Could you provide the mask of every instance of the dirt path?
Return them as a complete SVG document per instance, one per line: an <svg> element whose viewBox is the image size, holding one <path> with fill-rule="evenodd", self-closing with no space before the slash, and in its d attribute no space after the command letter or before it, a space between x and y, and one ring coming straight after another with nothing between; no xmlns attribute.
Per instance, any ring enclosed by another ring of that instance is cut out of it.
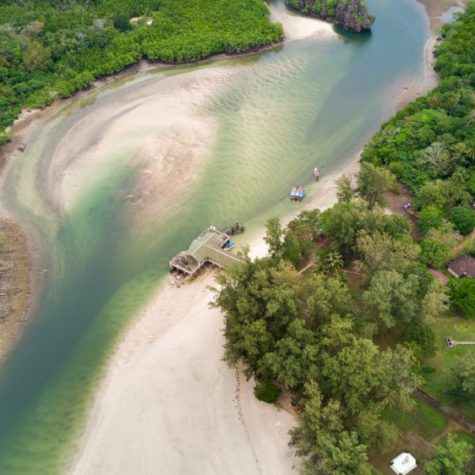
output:
<svg viewBox="0 0 475 475"><path fill-rule="evenodd" d="M415 389L414 396L421 400L425 402L438 411L450 420L455 423L462 427L470 433L475 434L475 423L463 416L459 413L453 409L444 407L442 403L437 400L421 389Z"/></svg>

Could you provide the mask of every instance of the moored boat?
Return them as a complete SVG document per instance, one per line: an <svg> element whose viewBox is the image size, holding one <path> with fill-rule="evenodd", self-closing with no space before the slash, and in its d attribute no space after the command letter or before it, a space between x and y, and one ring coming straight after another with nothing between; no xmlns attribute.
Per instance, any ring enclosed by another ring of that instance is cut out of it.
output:
<svg viewBox="0 0 475 475"><path fill-rule="evenodd" d="M291 201L302 201L305 197L307 193L307 189L305 187L301 186L297 186L292 189L289 194Z"/></svg>

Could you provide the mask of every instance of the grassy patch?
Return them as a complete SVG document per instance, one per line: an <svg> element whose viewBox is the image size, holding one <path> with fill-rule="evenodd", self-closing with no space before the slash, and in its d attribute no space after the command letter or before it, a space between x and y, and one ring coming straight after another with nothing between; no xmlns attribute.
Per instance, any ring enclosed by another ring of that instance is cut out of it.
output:
<svg viewBox="0 0 475 475"><path fill-rule="evenodd" d="M383 417L397 426L404 436L409 432L413 432L425 440L429 442L438 436L445 429L448 424L448 420L444 416L427 404L421 401L416 401L416 405L413 411L409 412L402 412L398 410L390 408L386 409Z"/></svg>
<svg viewBox="0 0 475 475"><path fill-rule="evenodd" d="M454 404L449 401L447 397L447 379L450 368L454 366L459 358L469 353L475 354L475 345L471 346L460 345L450 349L446 347L445 337L449 336L456 340L475 340L475 319L466 319L454 316L450 316L442 318L438 318L431 327L436 335L436 343L437 351L434 357L429 358L424 364L435 369L435 371L424 373L424 389L434 397L443 402L452 405L465 416L475 421L475 401L467 401Z"/></svg>

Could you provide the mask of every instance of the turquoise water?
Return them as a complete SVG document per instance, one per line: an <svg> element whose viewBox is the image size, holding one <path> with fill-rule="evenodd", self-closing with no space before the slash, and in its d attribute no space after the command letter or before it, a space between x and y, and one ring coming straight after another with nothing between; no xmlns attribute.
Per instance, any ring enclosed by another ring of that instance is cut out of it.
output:
<svg viewBox="0 0 475 475"><path fill-rule="evenodd" d="M222 68L233 72L223 85L194 111L213 120L217 129L199 178L180 199L180 206L171 214L160 215L146 226L134 226L130 219L132 205L122 198L133 186L141 166L128 161L129 149L113 156L114 166L100 170L69 211L59 210L50 192L55 178L48 175L49 163L64 137L88 114L99 114L110 102L119 103L129 92L162 82L167 76L192 74L197 68L183 68L162 73L145 73L81 100L36 127L28 139L28 150L10 163L1 194L2 204L39 237L44 253L41 265L44 285L32 321L0 373L0 474L33 475L64 473L76 446L91 400L116 341L166 273L169 259L208 224L223 226L237 220L261 225L268 214L293 210L287 199L288 188L297 183L308 183L315 163L326 174L342 166L393 111L398 99L391 92L422 76L423 49L428 33L422 8L411 0L368 2L378 20L371 35L338 35L294 41L251 57L219 60L198 68ZM89 136L80 137L77 153L88 153L106 120Z"/></svg>

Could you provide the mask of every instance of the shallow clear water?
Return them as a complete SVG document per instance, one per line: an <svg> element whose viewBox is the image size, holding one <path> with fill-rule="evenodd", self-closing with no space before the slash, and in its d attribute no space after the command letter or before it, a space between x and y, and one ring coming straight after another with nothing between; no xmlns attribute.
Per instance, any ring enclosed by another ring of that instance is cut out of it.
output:
<svg viewBox="0 0 475 475"><path fill-rule="evenodd" d="M135 227L129 222L131 204L124 204L123 196L129 191L139 170L127 158L134 150L115 152L113 165L101 168L67 214L57 210L49 192L54 179L48 175L49 160L65 135L87 114L100 112L111 100L120 103L121 96L144 85L156 84L171 74L186 75L198 68L184 68L162 73L148 73L106 89L75 104L37 127L28 138L28 150L10 163L1 196L4 206L38 235L44 248L44 287L30 325L0 373L0 474L50 474L64 472L76 445L92 396L116 341L166 273L169 259L208 224L223 226L237 220L259 226L269 214L295 210L287 201L288 188L297 183L308 183L315 163L325 175L348 161L396 108L395 92L422 76L423 49L428 33L422 7L411 0L368 2L377 19L372 35L340 35L299 40L252 57L221 60L199 68L224 68L234 73L196 109L196 114L212 118L218 127L199 179L182 198L173 215L162 215L145 227ZM87 153L94 140L83 139L77 153Z"/></svg>

